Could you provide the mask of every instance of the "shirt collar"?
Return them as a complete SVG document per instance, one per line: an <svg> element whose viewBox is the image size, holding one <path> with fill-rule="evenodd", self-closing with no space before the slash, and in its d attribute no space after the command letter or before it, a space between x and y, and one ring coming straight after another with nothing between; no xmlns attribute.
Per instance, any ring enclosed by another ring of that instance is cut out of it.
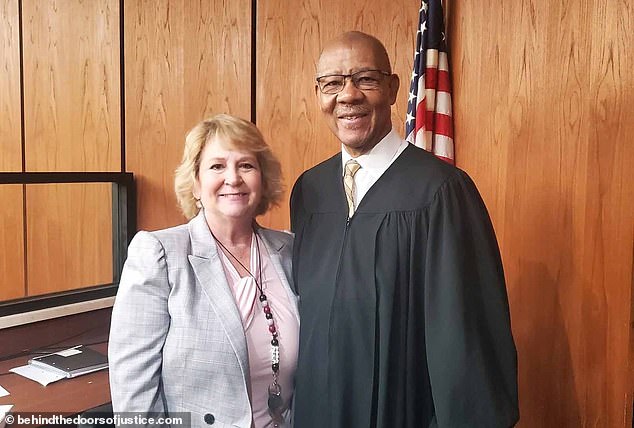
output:
<svg viewBox="0 0 634 428"><path fill-rule="evenodd" d="M402 140L396 131L393 129L369 151L355 158L354 158L367 173L373 170L382 170L388 167L391 161L397 152L402 142ZM343 175L346 162L353 158L345 149L342 144L342 175Z"/></svg>

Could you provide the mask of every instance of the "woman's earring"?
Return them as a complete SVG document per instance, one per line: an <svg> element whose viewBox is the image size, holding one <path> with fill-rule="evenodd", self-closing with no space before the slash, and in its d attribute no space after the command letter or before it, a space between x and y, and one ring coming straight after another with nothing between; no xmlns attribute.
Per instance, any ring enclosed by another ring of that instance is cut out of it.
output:
<svg viewBox="0 0 634 428"><path fill-rule="evenodd" d="M196 201L195 204L198 209L202 208L202 205L200 199L195 198Z"/></svg>

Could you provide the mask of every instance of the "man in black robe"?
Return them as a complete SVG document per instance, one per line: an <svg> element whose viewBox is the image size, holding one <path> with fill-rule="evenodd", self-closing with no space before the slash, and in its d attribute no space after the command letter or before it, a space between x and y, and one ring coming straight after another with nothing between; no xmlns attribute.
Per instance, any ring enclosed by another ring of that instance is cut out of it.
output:
<svg viewBox="0 0 634 428"><path fill-rule="evenodd" d="M302 174L296 182L291 197L291 220L294 233L294 279L300 298L300 347L296 381L294 419L296 428L326 428L510 427L518 420L516 352L510 328L509 310L500 255L490 219L478 191L466 173L403 141L392 129L391 112L399 88L399 77L392 73L388 56L382 42L362 32L349 32L325 45L317 65L316 96L330 128L341 142L343 151ZM359 164L351 181L344 184L345 165L352 159ZM345 186L352 187L349 207Z"/></svg>

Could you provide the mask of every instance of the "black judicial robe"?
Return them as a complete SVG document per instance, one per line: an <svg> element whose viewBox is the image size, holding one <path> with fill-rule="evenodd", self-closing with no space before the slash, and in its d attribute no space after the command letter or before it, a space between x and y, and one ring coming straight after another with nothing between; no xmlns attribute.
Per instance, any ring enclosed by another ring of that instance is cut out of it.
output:
<svg viewBox="0 0 634 428"><path fill-rule="evenodd" d="M291 221L295 236L293 265L295 285L300 296L300 349L296 378L294 428L347 428L510 427L518 420L516 351L511 333L507 295L499 251L489 216L475 185L464 172L411 145L407 147L362 199L355 214L347 222L347 206L343 188L341 153L305 172L296 182L291 197Z"/></svg>

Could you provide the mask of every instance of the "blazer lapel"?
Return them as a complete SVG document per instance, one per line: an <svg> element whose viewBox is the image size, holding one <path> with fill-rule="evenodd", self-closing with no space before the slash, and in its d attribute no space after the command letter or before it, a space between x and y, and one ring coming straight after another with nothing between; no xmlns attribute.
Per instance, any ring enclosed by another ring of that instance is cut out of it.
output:
<svg viewBox="0 0 634 428"><path fill-rule="evenodd" d="M299 321L299 313L296 303L298 298L295 294L291 283L292 279L291 270L291 261L290 257L285 259L281 254L282 250L286 244L281 240L276 238L265 229L259 227L258 231L268 251L272 264L280 279L288 295L292 308L294 314Z"/></svg>
<svg viewBox="0 0 634 428"><path fill-rule="evenodd" d="M241 318L233 295L227 282L224 270L211 234L207 225L204 215L202 211L188 224L192 247L192 255L189 255L189 260L195 275L213 309L217 315L238 358L245 380L250 377L249 371L247 345Z"/></svg>

